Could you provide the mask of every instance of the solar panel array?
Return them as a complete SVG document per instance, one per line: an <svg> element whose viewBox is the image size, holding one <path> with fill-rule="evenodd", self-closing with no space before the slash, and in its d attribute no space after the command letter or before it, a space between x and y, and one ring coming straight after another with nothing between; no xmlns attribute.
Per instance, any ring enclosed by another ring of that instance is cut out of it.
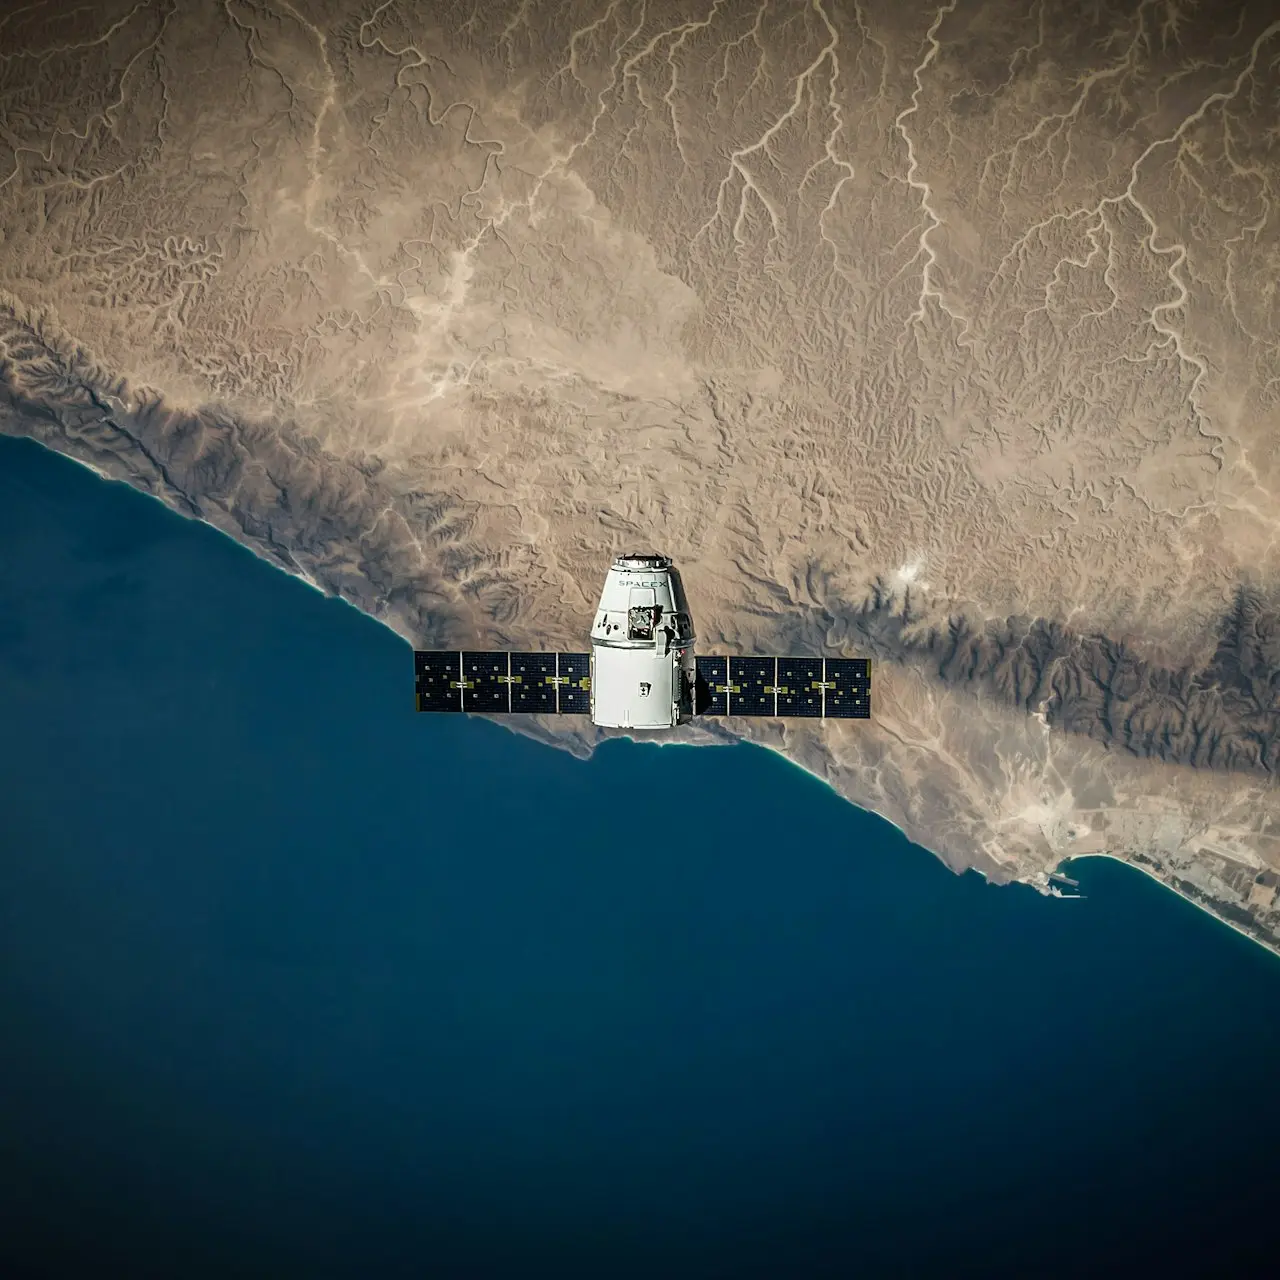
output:
<svg viewBox="0 0 1280 1280"><path fill-rule="evenodd" d="M745 657L701 655L696 657L697 676L696 707L698 714L713 716L743 716L777 718L870 718L870 660L856 658Z"/></svg>
<svg viewBox="0 0 1280 1280"><path fill-rule="evenodd" d="M468 712L478 714L590 714L590 655L586 653L537 653L494 651L415 651L416 706L422 712ZM870 660L859 658L836 658L697 655L696 713L701 715L782 718L870 718Z"/></svg>
<svg viewBox="0 0 1280 1280"><path fill-rule="evenodd" d="M498 651L449 651L415 651L415 687L418 712L467 712L477 714L590 714L590 655L586 653L533 653Z"/></svg>

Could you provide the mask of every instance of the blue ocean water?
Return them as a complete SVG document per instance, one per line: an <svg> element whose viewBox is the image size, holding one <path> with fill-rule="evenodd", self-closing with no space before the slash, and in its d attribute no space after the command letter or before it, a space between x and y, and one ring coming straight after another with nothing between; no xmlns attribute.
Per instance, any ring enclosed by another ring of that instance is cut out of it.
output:
<svg viewBox="0 0 1280 1280"><path fill-rule="evenodd" d="M1219 1275L1265 1254L1277 1185L1280 962L1131 870L1099 859L1075 864L1088 899L1064 902L950 873L892 828L765 751L608 744L586 763L479 720L413 714L410 649L379 625L275 571L216 533L27 442L0 438L0 1255L4 1275L714 1276L1099 1274L1143 1264Z"/></svg>

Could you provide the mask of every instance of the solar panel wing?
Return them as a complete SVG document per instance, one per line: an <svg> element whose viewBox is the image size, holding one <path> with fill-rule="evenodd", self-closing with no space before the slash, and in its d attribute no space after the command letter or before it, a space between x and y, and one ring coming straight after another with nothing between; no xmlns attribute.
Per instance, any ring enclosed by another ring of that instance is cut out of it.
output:
<svg viewBox="0 0 1280 1280"><path fill-rule="evenodd" d="M507 676L507 653L490 651L464 651L463 656L463 709L468 712L494 714L509 712Z"/></svg>
<svg viewBox="0 0 1280 1280"><path fill-rule="evenodd" d="M727 716L728 659L722 656L696 655L695 713L716 716Z"/></svg>
<svg viewBox="0 0 1280 1280"><path fill-rule="evenodd" d="M823 666L821 658L801 658L779 657L777 683L777 715L781 717L820 717L822 713L822 692Z"/></svg>
<svg viewBox="0 0 1280 1280"><path fill-rule="evenodd" d="M459 651L414 651L416 708L421 712L461 712L460 655Z"/></svg>
<svg viewBox="0 0 1280 1280"><path fill-rule="evenodd" d="M512 652L510 656L511 690L511 708L513 713L531 713L554 714L556 710L556 655L552 653L524 653Z"/></svg>
<svg viewBox="0 0 1280 1280"><path fill-rule="evenodd" d="M558 710L560 714L590 714L590 655L586 653L560 653L558 657L560 682Z"/></svg>
<svg viewBox="0 0 1280 1280"><path fill-rule="evenodd" d="M870 660L861 658L828 658L825 663L826 673L825 707L823 712L827 718L847 718L870 719Z"/></svg>
<svg viewBox="0 0 1280 1280"><path fill-rule="evenodd" d="M772 717L776 715L775 696L777 659L773 657L740 657L730 656L729 661L729 714L739 716Z"/></svg>

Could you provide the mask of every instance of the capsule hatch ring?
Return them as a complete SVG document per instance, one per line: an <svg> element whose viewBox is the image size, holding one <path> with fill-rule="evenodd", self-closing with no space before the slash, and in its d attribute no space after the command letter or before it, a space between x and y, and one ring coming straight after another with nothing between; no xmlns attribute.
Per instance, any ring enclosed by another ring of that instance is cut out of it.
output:
<svg viewBox="0 0 1280 1280"><path fill-rule="evenodd" d="M671 568L672 562L669 557L650 553L624 553L615 562L615 568L627 570L662 570Z"/></svg>

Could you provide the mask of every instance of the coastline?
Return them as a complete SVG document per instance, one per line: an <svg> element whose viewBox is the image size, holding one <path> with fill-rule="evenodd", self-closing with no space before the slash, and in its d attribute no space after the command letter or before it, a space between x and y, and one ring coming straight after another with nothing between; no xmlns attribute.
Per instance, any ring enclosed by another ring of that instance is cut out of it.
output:
<svg viewBox="0 0 1280 1280"><path fill-rule="evenodd" d="M1273 956L1280 960L1280 951L1226 916L1212 909L1208 902L1186 892L1177 883L1160 875L1155 868L1143 862L1109 852L1087 852L1069 855L1056 864L1053 869L1056 874L1070 863L1095 858L1112 860L1143 874L1153 881L1210 917Z"/></svg>
<svg viewBox="0 0 1280 1280"><path fill-rule="evenodd" d="M602 740L623 740L642 745L650 745L661 748L680 748L699 749L748 745L768 751L789 765L801 771L838 797L843 802L871 814L891 827L909 843L915 844L933 857L943 861L935 851L913 840L903 827L885 814L869 806L855 802L841 792L831 780L813 770L774 745L743 737L736 737L731 741L717 740L706 742L635 737L632 733L622 732ZM511 723L499 717L479 717L491 719L513 731ZM966 869L988 878L980 867L972 866ZM1021 883L1015 879L1008 883Z"/></svg>
<svg viewBox="0 0 1280 1280"><path fill-rule="evenodd" d="M705 743L637 738L629 734L618 734L619 738L635 743L664 747L684 747L692 749L711 746L729 746L744 743L766 750L821 784L845 803L873 815L893 828L909 843L915 845L958 875L972 871L986 882L1004 886L1021 885L1034 890L1042 896L1048 896L1048 874L1059 872L1070 863L1088 858L1106 858L1143 873L1150 879L1263 950L1280 959L1280 948L1251 932L1215 909L1210 900L1199 898L1183 890L1177 883L1163 877L1152 867L1134 857L1127 857L1108 852L1084 852L1070 854L1032 874L1016 875L1004 881L993 881L981 866L971 865L956 870L934 849L913 839L900 825L878 810L854 801L842 793L831 781L771 744L738 737L732 744L720 741ZM489 719L513 732L520 732L509 722L499 717L476 717ZM536 740L565 749L568 745L539 735ZM597 743L590 743L586 754L593 752Z"/></svg>
<svg viewBox="0 0 1280 1280"><path fill-rule="evenodd" d="M371 617L338 594L331 592L296 568L292 568L262 554L249 542L224 529L201 514L179 509L162 494L149 492L124 477L113 475L96 464L74 453L56 448L31 435L0 433L14 440L26 440L54 456L65 459L78 466L86 469L106 483L122 485L132 492L158 502L171 513L204 525L261 561L297 580L326 598L336 600L367 617ZM372 619L387 625L382 619Z"/></svg>
<svg viewBox="0 0 1280 1280"><path fill-rule="evenodd" d="M626 733L615 735L633 742L650 742L657 746L699 747L745 743L764 748L825 786L843 800L891 825L907 842L917 845L958 875L968 870L976 871L987 883L1022 884L1046 895L1049 869L1055 870L1081 857L1108 857L1137 869L1232 930L1279 957L1280 947L1214 909L1214 900L1195 896L1137 859L1106 852L1072 853L1027 873L993 879L986 869L974 863L957 867L930 845L913 838L900 824L876 808L852 800L829 779L774 744L736 735L730 740L715 738L709 741L675 741L638 738ZM242 538L200 514L178 508L161 493L152 493L123 477L113 476L94 463L28 435L12 434L11 439L27 439L50 454L62 457L88 470L101 480L120 484L142 496L152 498L174 514L204 524L261 561L295 579L324 597L338 602L392 632L412 650L415 642L398 627L395 617L378 617L316 582L296 567L261 553L247 538ZM500 722L509 732L521 732L546 745L555 746L581 759L589 756L604 738L589 739L553 731L548 725L541 725L542 732L530 733L505 718L482 717Z"/></svg>

